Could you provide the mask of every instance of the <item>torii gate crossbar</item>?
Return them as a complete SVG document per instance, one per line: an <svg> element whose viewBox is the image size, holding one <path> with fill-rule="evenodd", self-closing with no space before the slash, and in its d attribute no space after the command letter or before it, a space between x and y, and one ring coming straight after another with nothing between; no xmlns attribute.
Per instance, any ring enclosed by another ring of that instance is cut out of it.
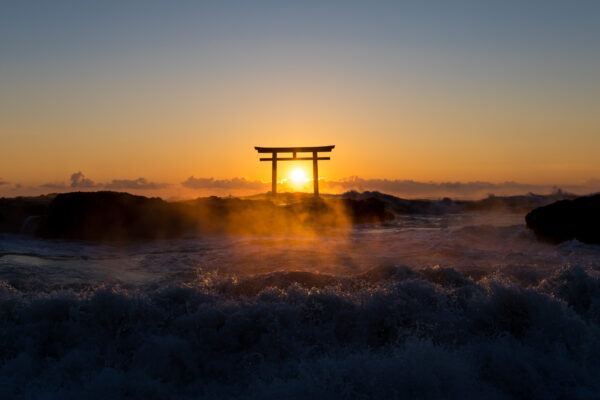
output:
<svg viewBox="0 0 600 400"><path fill-rule="evenodd" d="M319 196L318 179L318 160L330 160L330 157L319 157L318 152L331 152L335 145L330 146L304 147L254 147L260 153L271 153L272 157L270 158L260 158L260 161L272 161L272 197L276 196L277 174L277 161L294 161L313 160L313 166L314 195ZM312 157L297 157L297 153L312 153ZM278 157L278 153L292 153L292 157Z"/></svg>

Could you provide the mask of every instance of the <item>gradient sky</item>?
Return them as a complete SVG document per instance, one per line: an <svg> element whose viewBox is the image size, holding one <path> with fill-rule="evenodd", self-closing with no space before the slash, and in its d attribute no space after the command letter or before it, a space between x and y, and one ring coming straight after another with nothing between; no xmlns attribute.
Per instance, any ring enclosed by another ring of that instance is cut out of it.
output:
<svg viewBox="0 0 600 400"><path fill-rule="evenodd" d="M66 182L74 171L81 171L99 181L144 177L151 181L177 183L191 176L270 180L270 165L260 162L252 146L336 145L331 161L321 163L321 176L331 180L349 177L451 181L517 181L538 184L573 184L600 178L600 1L591 1L252 1L1 1L0 9L0 180L7 184L37 185L49 182Z"/></svg>

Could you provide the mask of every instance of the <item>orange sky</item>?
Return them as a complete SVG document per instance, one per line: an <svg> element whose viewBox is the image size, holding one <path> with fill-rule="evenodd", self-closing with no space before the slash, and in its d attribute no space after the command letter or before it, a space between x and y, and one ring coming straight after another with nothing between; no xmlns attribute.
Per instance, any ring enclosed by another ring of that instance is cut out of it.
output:
<svg viewBox="0 0 600 400"><path fill-rule="evenodd" d="M265 14L242 5L228 8L214 5L201 10L153 7L141 11L117 5L101 11L67 2L62 12L6 7L0 25L2 60L0 67L0 181L3 194L8 186L69 182L70 175L79 170L98 182L142 177L150 181L178 184L190 177L239 178L270 181L270 165L260 162L253 146L336 145L331 161L321 163L320 176L333 181L348 177L429 181L515 181L536 184L580 184L600 177L600 57L594 45L600 35L599 20L584 7L562 9L560 4L532 16L516 1L497 6L463 9L464 13L445 14L443 2L438 9L390 5L370 8L352 3L334 10L311 2L302 7L270 5ZM282 178L294 164L281 167Z"/></svg>

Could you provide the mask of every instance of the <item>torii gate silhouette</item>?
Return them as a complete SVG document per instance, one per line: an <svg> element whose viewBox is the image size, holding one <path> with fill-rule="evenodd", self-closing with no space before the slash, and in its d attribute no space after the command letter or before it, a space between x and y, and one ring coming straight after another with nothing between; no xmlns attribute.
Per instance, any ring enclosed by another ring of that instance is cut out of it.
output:
<svg viewBox="0 0 600 400"><path fill-rule="evenodd" d="M330 146L304 147L254 147L260 153L272 153L272 158L260 158L260 161L272 161L272 196L275 197L277 192L276 186L277 184L277 161L292 161L313 160L313 166L314 195L319 196L318 179L318 160L330 160L330 157L318 157L318 152L331 152L335 145ZM292 153L292 157L280 158L277 157L278 153ZM297 153L312 153L312 157L297 157Z"/></svg>

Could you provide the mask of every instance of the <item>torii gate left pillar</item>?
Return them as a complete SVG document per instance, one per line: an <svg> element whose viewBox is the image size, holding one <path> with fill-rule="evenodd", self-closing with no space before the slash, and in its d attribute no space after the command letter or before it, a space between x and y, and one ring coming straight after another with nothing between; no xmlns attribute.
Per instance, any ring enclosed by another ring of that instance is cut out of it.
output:
<svg viewBox="0 0 600 400"><path fill-rule="evenodd" d="M260 158L260 161L272 161L272 196L275 197L277 193L277 161L294 161L313 160L313 175L314 195L319 196L318 179L318 160L330 160L330 157L319 157L318 152L331 152L335 145L330 146L304 147L254 147L260 153L270 153L272 154L271 158ZM291 157L278 158L278 153L292 153ZM312 157L297 157L297 153L312 153Z"/></svg>

